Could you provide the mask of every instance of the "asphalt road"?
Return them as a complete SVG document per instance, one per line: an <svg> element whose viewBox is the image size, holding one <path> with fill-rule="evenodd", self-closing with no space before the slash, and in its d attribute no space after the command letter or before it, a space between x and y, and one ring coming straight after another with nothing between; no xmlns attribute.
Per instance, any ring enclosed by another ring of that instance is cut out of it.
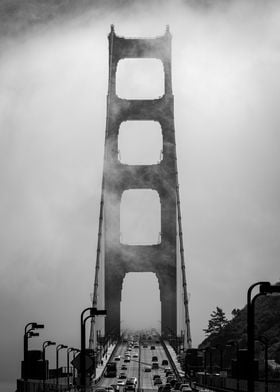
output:
<svg viewBox="0 0 280 392"><path fill-rule="evenodd" d="M144 348L142 342L139 346L139 348L132 348L131 352L131 361L128 363L124 362L125 357L125 353L128 347L126 343L120 344L117 349L114 356L113 361L115 357L119 356L122 358L118 361L114 361L117 363L117 378L104 378L98 383L98 387L104 386L109 386L113 384L117 384L119 372L123 372L127 374L127 378L132 377L136 377L138 381L138 387L145 389L157 389L158 385L154 386L153 376L156 374L160 375L163 383L165 383L166 379L164 371L164 368L168 366L162 366L161 364L163 359L167 359L166 355L163 348L161 344L147 341L147 348ZM145 372L144 369L148 366L152 367L152 356L158 356L159 370L153 369L152 368L151 372ZM121 370L121 367L123 364L127 366L127 370ZM155 345L155 350L151 350L151 345ZM120 386L120 392L122 392L123 388L124 387Z"/></svg>

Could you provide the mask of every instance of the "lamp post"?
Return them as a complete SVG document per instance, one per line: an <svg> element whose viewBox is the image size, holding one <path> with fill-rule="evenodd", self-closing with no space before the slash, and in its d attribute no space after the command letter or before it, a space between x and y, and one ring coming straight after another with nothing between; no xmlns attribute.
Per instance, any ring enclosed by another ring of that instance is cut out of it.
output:
<svg viewBox="0 0 280 392"><path fill-rule="evenodd" d="M39 336L39 333L36 333L32 331L36 329L40 329L44 328L44 325L43 324L39 324L35 322L31 322L27 324L26 325L24 331L24 336L23 349L24 347L23 360L24 363L23 368L23 374L22 374L24 381L27 381L28 377L27 376L27 363L28 345L28 338L36 336Z"/></svg>
<svg viewBox="0 0 280 392"><path fill-rule="evenodd" d="M73 366L72 382L73 385L75 385L75 367ZM75 348L72 352L73 352L73 360L75 359L76 355L76 353L80 352L80 350Z"/></svg>
<svg viewBox="0 0 280 392"><path fill-rule="evenodd" d="M214 349L219 351L220 358L219 359L219 363L220 373L223 369L223 346L219 344L212 347L214 348Z"/></svg>
<svg viewBox="0 0 280 392"><path fill-rule="evenodd" d="M254 307L256 299L260 296L270 294L276 293L280 293L280 285L271 285L270 282L257 282L249 287L247 294L247 335L248 357L248 366L247 389L248 392L254 392L254 339L255 341L254 334ZM257 294L251 299L252 290L259 285L259 293Z"/></svg>
<svg viewBox="0 0 280 392"><path fill-rule="evenodd" d="M265 370L265 392L268 392L268 339L266 336L262 335L255 339L262 343L264 347L264 352Z"/></svg>
<svg viewBox="0 0 280 392"><path fill-rule="evenodd" d="M59 344L56 348L56 387L58 390L58 383L59 377L58 377L59 361L59 352L60 350L68 347L68 346L61 344Z"/></svg>
<svg viewBox="0 0 280 392"><path fill-rule="evenodd" d="M203 349L203 354L204 354L203 358L204 372L204 385L206 385L207 369L206 357L207 349Z"/></svg>
<svg viewBox="0 0 280 392"><path fill-rule="evenodd" d="M227 346L234 346L236 349L236 386L237 392L239 392L240 388L240 384L239 369L238 352L239 354L239 345L238 341L236 341L230 340L232 341L228 341Z"/></svg>
<svg viewBox="0 0 280 392"><path fill-rule="evenodd" d="M70 352L74 351L76 349L72 347L71 348L67 348L67 384L69 390L69 356Z"/></svg>
<svg viewBox="0 0 280 392"><path fill-rule="evenodd" d="M45 355L46 346L47 347L52 345L56 345L56 342L49 341L45 341L44 343L43 341L43 361L44 367L43 384L43 391L45 392L45 388L46 374Z"/></svg>
<svg viewBox="0 0 280 392"><path fill-rule="evenodd" d="M86 387L86 356L85 350L86 350L85 344L86 330L86 321L90 318L95 318L95 316L102 315L106 315L106 310L98 310L98 309L94 307L90 307L83 310L80 317L81 331L81 355L80 378L81 390L84 391ZM90 314L84 318L84 316L87 311L90 311Z"/></svg>

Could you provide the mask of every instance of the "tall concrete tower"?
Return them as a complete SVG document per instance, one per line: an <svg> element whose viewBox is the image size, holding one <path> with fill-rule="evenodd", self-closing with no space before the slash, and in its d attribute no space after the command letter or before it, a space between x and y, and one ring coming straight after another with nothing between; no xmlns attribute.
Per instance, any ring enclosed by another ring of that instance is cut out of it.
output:
<svg viewBox="0 0 280 392"><path fill-rule="evenodd" d="M107 113L106 154L104 175L105 237L105 304L107 311L106 324L106 332L113 330L120 333L120 306L122 285L126 272L152 272L156 274L159 282L163 331L171 330L176 331L176 243L176 159L173 112L173 100L171 80L171 36L168 29L163 37L151 39L127 39L116 36L113 26L109 38L109 85ZM161 206L161 243L154 245L126 245L120 243L120 205L123 192L130 189L151 189L158 192ZM155 58L161 60L163 64L165 85L164 95L158 99L150 100L134 100L120 99L116 94L116 72L119 60L126 58ZM129 120L150 120L159 122L162 130L163 144L163 158L159 164L149 165L131 165L121 164L118 158L118 136L121 123Z"/></svg>
<svg viewBox="0 0 280 392"><path fill-rule="evenodd" d="M191 341L189 327L188 302L186 291L186 285L178 185L174 123L174 100L172 92L171 69L171 36L168 26L163 36L149 39L124 38L116 35L112 25L109 37L109 84L107 100L107 115L104 166L98 243L93 306L99 304L107 309L107 315L105 321L105 333L120 334L120 309L122 286L125 275L130 272L150 272L155 273L159 283L161 307L161 326L163 334L171 333L178 334L187 331L185 335L189 345ZM150 189L157 192L160 201L161 233L161 239L160 243L149 245L128 245L120 242L120 208L122 196L126 190L143 190ZM119 61L128 58L153 58L162 61L164 76L164 94L157 99L121 99L116 93L116 74ZM129 165L120 162L118 154L118 139L121 123L131 121L155 121L161 126L163 148L161 161L155 164L147 165ZM184 315L181 310L179 318L178 302L183 303ZM180 317L184 320L182 325L177 326L180 322Z"/></svg>

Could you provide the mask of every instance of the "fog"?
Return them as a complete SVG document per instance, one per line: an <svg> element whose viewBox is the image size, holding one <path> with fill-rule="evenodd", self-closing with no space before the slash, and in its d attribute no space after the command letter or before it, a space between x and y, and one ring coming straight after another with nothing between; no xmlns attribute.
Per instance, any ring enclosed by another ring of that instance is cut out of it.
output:
<svg viewBox="0 0 280 392"><path fill-rule="evenodd" d="M172 71L175 102L175 125L181 201L192 336L194 346L200 343L211 312L218 305L231 317L231 309L245 306L247 289L251 283L260 280L278 281L280 275L278 261L280 246L279 164L280 86L279 70L280 56L280 8L277 1L241 1L103 2L82 2L74 10L66 0L59 12L49 2L25 2L26 10L14 2L1 2L2 35L0 60L0 234L1 270L0 279L1 347L0 380L14 380L19 376L23 350L22 339L25 323L33 321L46 324L39 338L32 339L30 347L39 349L43 341L49 339L71 346L79 346L79 317L81 310L89 305L93 286L104 146L108 73L108 47L107 36L113 22L117 34L126 37L160 36L168 23L172 36ZM134 311L134 324L147 326L146 321L153 318L156 328L160 320L142 305L147 301L142 292L143 286L154 307L158 307L159 295L154 277L140 275L126 278L122 299L131 318ZM122 306L122 321L132 324ZM53 360L54 351L50 347L48 359ZM126 82L125 72L120 78L120 85Z"/></svg>

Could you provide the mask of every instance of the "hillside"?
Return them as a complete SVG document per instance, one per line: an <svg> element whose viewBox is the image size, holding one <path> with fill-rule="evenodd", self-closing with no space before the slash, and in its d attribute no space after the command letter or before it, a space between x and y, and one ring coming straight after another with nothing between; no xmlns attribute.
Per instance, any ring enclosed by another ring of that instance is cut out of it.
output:
<svg viewBox="0 0 280 392"><path fill-rule="evenodd" d="M255 311L255 337L265 336L268 340L268 358L273 359L280 363L280 296L261 296L256 300ZM238 342L240 348L247 348L247 305L222 329L220 333L209 335L199 346L200 350L209 347L223 347L224 351L229 346L228 342ZM263 345L256 343L256 357L263 357Z"/></svg>

